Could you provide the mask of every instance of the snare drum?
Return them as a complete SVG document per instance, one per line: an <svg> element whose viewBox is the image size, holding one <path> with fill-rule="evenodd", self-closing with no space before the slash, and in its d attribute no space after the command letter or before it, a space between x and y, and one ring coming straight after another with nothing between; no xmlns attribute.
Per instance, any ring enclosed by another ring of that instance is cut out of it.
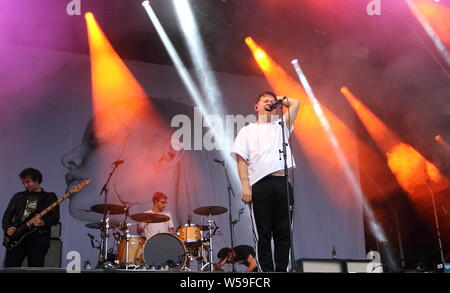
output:
<svg viewBox="0 0 450 293"><path fill-rule="evenodd" d="M130 236L128 243L128 262L132 264L138 265L142 264L142 249L145 243L146 239L145 237L138 236L132 235L134 236ZM126 259L126 249L127 243L125 237L120 237L117 248L119 264L121 265L125 265Z"/></svg>
<svg viewBox="0 0 450 293"><path fill-rule="evenodd" d="M188 246L196 245L200 245L202 239L200 226L193 224L187 224L180 226L176 231L179 238Z"/></svg>
<svg viewBox="0 0 450 293"><path fill-rule="evenodd" d="M146 241L143 251L143 257L145 265L150 269L159 270L165 270L180 271L186 263L187 259L187 251L182 241L176 236L170 233L160 233L155 235Z"/></svg>

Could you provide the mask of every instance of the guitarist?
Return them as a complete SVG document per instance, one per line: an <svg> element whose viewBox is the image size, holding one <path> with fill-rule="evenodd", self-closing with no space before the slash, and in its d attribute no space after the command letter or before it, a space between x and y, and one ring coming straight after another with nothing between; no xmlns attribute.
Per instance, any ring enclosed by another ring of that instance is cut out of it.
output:
<svg viewBox="0 0 450 293"><path fill-rule="evenodd" d="M20 178L26 190L15 194L10 201L8 206L4 214L2 224L3 229L8 236L12 236L17 228L16 225L22 222L31 215L36 214L45 209L57 200L56 194L51 192L44 191L40 184L42 183L42 175L40 171L32 168L27 168L20 173ZM50 231L52 225L56 225L59 221L59 206L56 207L40 219L34 221L27 226L31 228L37 227L37 230L25 237L15 248L6 251L4 267L20 267L25 257L27 257L29 267L43 267L45 257L50 245Z"/></svg>

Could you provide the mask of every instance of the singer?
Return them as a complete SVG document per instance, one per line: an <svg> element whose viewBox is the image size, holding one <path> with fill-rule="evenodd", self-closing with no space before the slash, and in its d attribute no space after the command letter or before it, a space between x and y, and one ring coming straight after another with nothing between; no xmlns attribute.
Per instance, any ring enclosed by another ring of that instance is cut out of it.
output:
<svg viewBox="0 0 450 293"><path fill-rule="evenodd" d="M297 115L300 103L297 99L277 96L273 92L266 91L258 96L254 108L258 116L257 123L251 123L240 130L232 148L231 155L236 159L239 176L242 187L242 199L244 203L249 204L253 223L253 231L257 244L257 260L262 271L268 272L273 271L286 272L289 261L290 237L290 228L286 185L284 175L284 164L280 151L282 147L282 132L280 122L284 121L286 126L285 131L286 140L293 129L293 123ZM295 162L291 159L291 149L288 144L286 149L288 168L295 168ZM275 270L273 262L271 243L272 237L274 242L274 250ZM290 191L290 204L293 205L292 186L289 185Z"/></svg>

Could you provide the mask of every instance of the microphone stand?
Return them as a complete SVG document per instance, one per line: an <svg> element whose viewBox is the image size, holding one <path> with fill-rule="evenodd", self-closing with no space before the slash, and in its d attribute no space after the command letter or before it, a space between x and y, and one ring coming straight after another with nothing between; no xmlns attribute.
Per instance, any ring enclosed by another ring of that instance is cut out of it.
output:
<svg viewBox="0 0 450 293"><path fill-rule="evenodd" d="M436 228L436 232L438 241L439 249L442 265L445 266L445 261L443 247L441 237L441 233L438 218L436 209L435 196L433 191L426 181L425 180L425 185L431 194L432 203L433 207L433 211L435 220Z"/></svg>
<svg viewBox="0 0 450 293"><path fill-rule="evenodd" d="M238 222L236 222L232 220L232 216L231 203L232 205L231 195L235 196L230 179L228 173L227 169L225 165L224 161L215 160L217 162L223 166L226 178L228 184L227 189L228 193L229 205L229 218L230 228L231 246L233 250L235 246L234 237L234 225ZM236 273L236 269L234 261L232 264L232 271Z"/></svg>
<svg viewBox="0 0 450 293"><path fill-rule="evenodd" d="M101 240L101 246L98 267L105 268L108 256L108 252L107 249L108 245L109 229L109 211L106 207L108 199L108 194L109 188L108 190L109 183L113 175L119 164L113 162L113 168L110 172L106 182L103 186L99 195L102 196L104 193L104 199L105 211L103 215L103 223L105 226L102 225Z"/></svg>
<svg viewBox="0 0 450 293"><path fill-rule="evenodd" d="M293 242L293 236L292 215L292 211L293 211L290 198L289 177L288 171L287 160L287 146L285 132L285 127L284 117L283 112L279 123L281 127L282 133L282 148L278 152L283 154L284 166L284 174L286 189L287 200L288 206L287 205L288 213L289 224L290 236L290 248L291 268L291 272L295 272L295 260ZM282 108L284 104L280 103L280 108ZM280 159L281 161L281 156Z"/></svg>

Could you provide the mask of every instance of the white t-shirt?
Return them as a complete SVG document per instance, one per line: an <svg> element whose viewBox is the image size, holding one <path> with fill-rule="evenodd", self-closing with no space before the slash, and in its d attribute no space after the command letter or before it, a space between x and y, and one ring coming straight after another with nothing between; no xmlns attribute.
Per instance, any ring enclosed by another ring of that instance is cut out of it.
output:
<svg viewBox="0 0 450 293"><path fill-rule="evenodd" d="M168 233L170 228L174 228L173 222L171 214L167 211L162 211L164 212L159 213L170 217L170 220L165 222L157 223L140 223L139 226L145 229L144 230L144 231L146 239L148 239L155 235L159 233ZM151 210L147 210L149 211L145 211L145 213L155 213Z"/></svg>
<svg viewBox="0 0 450 293"><path fill-rule="evenodd" d="M237 160L236 153L247 161L248 167L250 186L254 184L264 177L276 171L284 170L284 165L283 154L279 152L282 148L283 141L281 127L279 123L280 119L267 123L251 123L240 130L236 138L230 154ZM287 162L288 168L295 168L295 162L291 156L291 149L288 143L287 150ZM292 125L290 131L285 127L285 138L287 144L290 134L293 129Z"/></svg>

